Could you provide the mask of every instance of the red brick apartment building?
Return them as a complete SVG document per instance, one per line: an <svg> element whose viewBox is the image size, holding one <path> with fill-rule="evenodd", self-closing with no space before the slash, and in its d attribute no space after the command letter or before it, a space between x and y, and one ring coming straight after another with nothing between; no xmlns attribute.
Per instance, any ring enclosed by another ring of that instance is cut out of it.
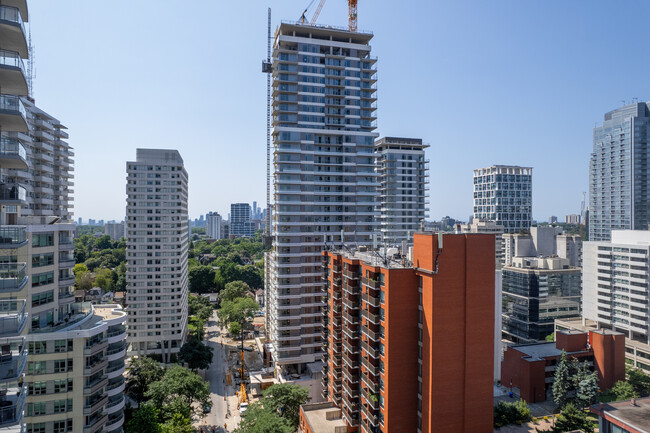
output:
<svg viewBox="0 0 650 433"><path fill-rule="evenodd" d="M377 252L359 251L327 251L323 253L323 262L327 307L323 322L324 357L323 396L339 408L348 432L492 433L493 407L494 283L494 234L415 234L412 263L403 258L385 260Z"/></svg>
<svg viewBox="0 0 650 433"><path fill-rule="evenodd" d="M506 349L501 366L501 380L504 385L519 388L521 398L530 403L541 402L552 398L552 387L556 366L563 349L569 358L575 358L582 362L588 362L592 367L592 371L597 371L599 388L603 391L611 388L617 380L625 380L625 337L623 333L603 329L586 332L574 330L556 331L555 336L557 341L515 345Z"/></svg>

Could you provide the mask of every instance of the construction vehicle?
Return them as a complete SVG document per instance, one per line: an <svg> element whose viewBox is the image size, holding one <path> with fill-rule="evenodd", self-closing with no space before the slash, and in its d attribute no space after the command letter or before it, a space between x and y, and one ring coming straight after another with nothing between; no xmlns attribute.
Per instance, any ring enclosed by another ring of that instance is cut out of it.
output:
<svg viewBox="0 0 650 433"><path fill-rule="evenodd" d="M242 345L240 349L241 362L239 370L241 381L240 386L240 390L238 394L240 402L240 405L248 402L247 392L246 387L246 373L244 357L243 340L242 338Z"/></svg>

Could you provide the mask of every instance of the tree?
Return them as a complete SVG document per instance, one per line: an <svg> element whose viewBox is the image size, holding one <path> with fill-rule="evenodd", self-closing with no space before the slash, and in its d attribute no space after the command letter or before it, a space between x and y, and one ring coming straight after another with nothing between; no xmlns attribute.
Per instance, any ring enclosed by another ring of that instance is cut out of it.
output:
<svg viewBox="0 0 650 433"><path fill-rule="evenodd" d="M90 272L89 272L82 274L80 278L76 283L76 288L82 290L89 290L93 288L94 282L93 276L92 276Z"/></svg>
<svg viewBox="0 0 650 433"><path fill-rule="evenodd" d="M552 384L553 398L554 402L560 407L564 407L567 401L569 392L571 387L569 367L569 362L568 362L566 353L563 349L559 361L556 366L553 385Z"/></svg>
<svg viewBox="0 0 650 433"><path fill-rule="evenodd" d="M200 265L189 268L188 274L190 291L196 293L206 293L214 290L215 270L210 266L206 266Z"/></svg>
<svg viewBox="0 0 650 433"><path fill-rule="evenodd" d="M237 322L243 327L247 320L252 319L260 308L258 303L250 297L241 297L231 301L225 301L221 303L221 307L218 312L218 316L222 323L228 325L233 322Z"/></svg>
<svg viewBox="0 0 650 433"><path fill-rule="evenodd" d="M212 362L213 352L213 348L205 345L199 340L195 338L191 338L180 348L179 355L180 359L187 363L189 368L194 371L198 369L207 369Z"/></svg>
<svg viewBox="0 0 650 433"><path fill-rule="evenodd" d="M101 265L101 259L100 259L96 257L89 257L85 262L86 267L87 265L88 270L92 272L93 271L98 267Z"/></svg>
<svg viewBox="0 0 650 433"><path fill-rule="evenodd" d="M233 336L237 336L241 334L242 328L241 324L237 322L231 322L228 326L228 330L230 335Z"/></svg>
<svg viewBox="0 0 650 433"><path fill-rule="evenodd" d="M246 292L250 291L249 285L242 281L233 281L226 284L224 289L219 293L220 301L233 301L237 298L245 297L244 296Z"/></svg>
<svg viewBox="0 0 650 433"><path fill-rule="evenodd" d="M593 427L586 412L577 408L572 403L568 403L561 414L557 417L554 425L550 432L557 433L566 432L581 431L585 433L593 433Z"/></svg>
<svg viewBox="0 0 650 433"><path fill-rule="evenodd" d="M140 406L133 414L133 418L126 424L125 433L141 433L145 432L158 433L162 433L162 429L158 423L158 410L150 405L146 404Z"/></svg>
<svg viewBox="0 0 650 433"><path fill-rule="evenodd" d="M524 400L520 399L518 402L512 402L500 401L494 408L494 415L493 420L495 429L512 424L521 424L531 420L531 411Z"/></svg>
<svg viewBox="0 0 650 433"><path fill-rule="evenodd" d="M291 427L286 419L281 417L274 411L266 407L260 402L251 403L243 414L238 428L234 430L234 433L292 433L296 429Z"/></svg>
<svg viewBox="0 0 650 433"><path fill-rule="evenodd" d="M182 414L177 413L173 415L170 421L162 425L162 433L194 433L190 418L182 415Z"/></svg>
<svg viewBox="0 0 650 433"><path fill-rule="evenodd" d="M555 340L555 335L553 332L545 337L545 341L550 342L554 342Z"/></svg>
<svg viewBox="0 0 650 433"><path fill-rule="evenodd" d="M639 394L636 392L632 383L623 381L617 381L614 385L611 390L614 395L618 401L623 400L628 400L632 398L638 398Z"/></svg>
<svg viewBox="0 0 650 433"><path fill-rule="evenodd" d="M239 266L231 261L223 260L218 263L220 275L222 279L224 284L234 281L241 280L240 275Z"/></svg>
<svg viewBox="0 0 650 433"><path fill-rule="evenodd" d="M597 374L595 372L588 374L585 378L581 380L577 388L576 397L578 404L582 407L588 406L596 402L599 390L597 378Z"/></svg>
<svg viewBox="0 0 650 433"><path fill-rule="evenodd" d="M306 402L308 397L308 393L307 389L299 385L295 385L286 383L275 384L266 389L263 393L264 400L263 401L264 407L269 409L278 413L287 420L294 430L298 427L299 422L300 406Z"/></svg>
<svg viewBox="0 0 650 433"><path fill-rule="evenodd" d="M239 269L240 279L246 283L251 287L257 289L263 287L263 275L256 266L249 264L244 266Z"/></svg>
<svg viewBox="0 0 650 433"><path fill-rule="evenodd" d="M644 373L640 369L631 367L626 370L628 381L633 387L636 393L641 397L645 397L650 396L650 377Z"/></svg>
<svg viewBox="0 0 650 433"><path fill-rule="evenodd" d="M95 280L94 285L101 288L105 291L110 290L112 285L112 270L105 268L101 268L96 270L95 276Z"/></svg>
<svg viewBox="0 0 650 433"><path fill-rule="evenodd" d="M132 359L128 376L126 383L126 393L139 404L145 400L145 394L151 384L161 379L165 373L160 363L149 357L143 356Z"/></svg>
<svg viewBox="0 0 650 433"><path fill-rule="evenodd" d="M99 250L104 250L112 248L112 243L111 239L109 235L104 235L100 237L95 241L95 248Z"/></svg>
<svg viewBox="0 0 650 433"><path fill-rule="evenodd" d="M157 407L168 414L179 413L179 408L186 407L191 414L195 410L194 406L202 407L203 404L207 404L210 397L209 382L204 382L201 377L187 369L179 365L175 365L168 368L165 372L164 376L159 380L150 384L149 388L145 394L149 401Z"/></svg>

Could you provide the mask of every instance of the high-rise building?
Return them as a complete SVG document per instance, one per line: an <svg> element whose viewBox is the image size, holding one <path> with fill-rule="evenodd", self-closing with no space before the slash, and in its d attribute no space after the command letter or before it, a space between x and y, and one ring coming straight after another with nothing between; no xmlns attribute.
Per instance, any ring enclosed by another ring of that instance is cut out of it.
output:
<svg viewBox="0 0 650 433"><path fill-rule="evenodd" d="M322 348L320 326L321 307L325 306L321 298L320 254L325 245L348 243L369 246L378 225L378 174L375 170L374 142L376 138L376 59L370 56L372 34L318 26L282 23L276 31L273 59L273 125L274 169L273 248L266 258L270 265L266 283L267 327L268 337L273 345L273 361L277 367L303 371L305 364L320 360Z"/></svg>
<svg viewBox="0 0 650 433"><path fill-rule="evenodd" d="M124 235L124 229L125 223L121 222L119 223L106 223L104 226L104 233L110 236L113 241L119 241Z"/></svg>
<svg viewBox="0 0 650 433"><path fill-rule="evenodd" d="M230 221L230 234L236 237L251 237L255 235L255 228L251 218L251 206L247 203L235 203L231 204Z"/></svg>
<svg viewBox="0 0 650 433"><path fill-rule="evenodd" d="M580 224L581 222L581 218L579 214L570 214L565 216L565 223L570 224Z"/></svg>
<svg viewBox="0 0 650 433"><path fill-rule="evenodd" d="M377 166L381 176L381 211L380 215L381 225L382 245L386 247L401 245L402 240L412 243L413 234L420 229L420 224L427 216L426 209L428 185L428 162L425 158L424 148L429 147L420 139L391 137L382 137L375 142L375 150L378 159Z"/></svg>
<svg viewBox="0 0 650 433"><path fill-rule="evenodd" d="M222 239L222 219L218 212L210 212L205 220L207 220L206 233L209 239L213 239L215 240Z"/></svg>
<svg viewBox="0 0 650 433"><path fill-rule="evenodd" d="M505 233L517 233L530 230L532 222L532 168L515 166L494 165L490 167L474 170L473 176L474 190L474 211L473 216L474 220L487 221L493 221L503 226Z"/></svg>
<svg viewBox="0 0 650 433"><path fill-rule="evenodd" d="M381 431L437 433L447 432L484 433L493 431L492 419L493 401L495 279L494 236L487 234L418 234L414 236L412 263L407 257L385 257L372 250L336 250L323 252L323 274L327 303L323 323L324 352L323 396L342 410L343 420L348 427L366 433ZM298 331L290 330L289 335L299 335Z"/></svg>
<svg viewBox="0 0 650 433"><path fill-rule="evenodd" d="M611 241L585 241L583 251L583 286L582 297L584 318L596 322L597 327L624 332L630 340L650 344L650 321L648 317L648 304L650 300L650 277L648 271L650 264L650 231L611 230Z"/></svg>
<svg viewBox="0 0 650 433"><path fill-rule="evenodd" d="M589 185L589 241L610 241L610 230L647 230L650 222L650 206L647 192L650 185L650 176L648 176L647 157L650 141L650 103L634 103L606 113L602 126L595 127L593 131L593 149L590 160Z"/></svg>
<svg viewBox="0 0 650 433"><path fill-rule="evenodd" d="M127 164L127 205L126 210L127 270L126 277L130 352L135 355L157 355L165 362L170 362L178 352L185 338L187 329L188 269L188 175L179 152L175 150L147 149L137 149L136 160Z"/></svg>

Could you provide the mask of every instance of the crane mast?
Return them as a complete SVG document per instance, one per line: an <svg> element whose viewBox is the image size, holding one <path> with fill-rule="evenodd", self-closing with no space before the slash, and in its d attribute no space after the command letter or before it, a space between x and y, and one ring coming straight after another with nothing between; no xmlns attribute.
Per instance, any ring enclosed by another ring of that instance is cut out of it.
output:
<svg viewBox="0 0 650 433"><path fill-rule="evenodd" d="M354 32L358 31L357 30L357 0L348 0L349 12L349 31Z"/></svg>

